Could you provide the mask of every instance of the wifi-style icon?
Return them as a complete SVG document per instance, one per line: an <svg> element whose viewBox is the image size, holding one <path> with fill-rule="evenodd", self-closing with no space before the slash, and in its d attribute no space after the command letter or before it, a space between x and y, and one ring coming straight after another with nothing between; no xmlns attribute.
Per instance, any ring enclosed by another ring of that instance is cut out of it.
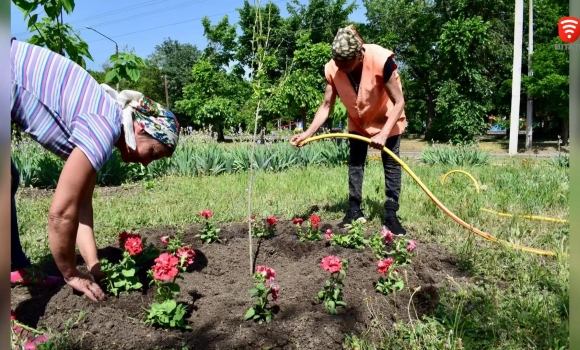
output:
<svg viewBox="0 0 580 350"><path fill-rule="evenodd" d="M571 43L575 41L579 38L580 34L580 19L575 17L569 16L565 17L559 19L558 24L558 28L559 36L561 40L567 43Z"/></svg>

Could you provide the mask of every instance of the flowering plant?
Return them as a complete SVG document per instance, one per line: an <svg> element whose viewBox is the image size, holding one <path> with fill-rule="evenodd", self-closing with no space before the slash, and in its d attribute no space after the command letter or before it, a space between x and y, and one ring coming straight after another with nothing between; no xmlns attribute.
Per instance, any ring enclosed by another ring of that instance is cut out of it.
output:
<svg viewBox="0 0 580 350"><path fill-rule="evenodd" d="M331 314L337 314L336 307L346 307L346 303L342 300L342 289L344 286L343 280L346 274L346 270L348 266L348 262L337 257L337 256L330 255L323 258L321 262L321 268L331 273L330 278L326 282L323 290L319 291L317 296L319 300L323 301L325 306Z"/></svg>
<svg viewBox="0 0 580 350"><path fill-rule="evenodd" d="M392 242L394 238L393 233L389 230L387 228L383 227L380 232L378 232L372 235L368 243L376 259L381 259L387 257L388 253L386 250L386 246Z"/></svg>
<svg viewBox="0 0 580 350"><path fill-rule="evenodd" d="M180 293L180 286L175 282L179 278L184 278L179 274L184 271L194 262L195 256L195 252L189 246L183 245L179 237L165 236L160 239L166 246L167 251L161 253L148 273L152 279L151 284L156 284L157 288L156 300L148 311L145 322L147 324L157 324L163 327L178 327L188 329L192 328L185 323L184 317L187 311L184 305L175 301Z"/></svg>
<svg viewBox="0 0 580 350"><path fill-rule="evenodd" d="M411 263L411 258L413 253L417 246L417 242L411 239L409 240L395 240L394 243L395 248L386 254L393 256L396 264L400 266L404 266Z"/></svg>
<svg viewBox="0 0 580 350"><path fill-rule="evenodd" d="M107 290L114 295L118 296L120 292L128 292L132 290L140 290L143 286L137 275L139 269L138 264L149 257L151 253L155 253L156 249L152 245L146 246L146 240L138 234L124 231L119 234L119 245L124 249L121 261L117 264L112 264L106 259L100 259L101 270L105 275L102 281L106 284Z"/></svg>
<svg viewBox="0 0 580 350"><path fill-rule="evenodd" d="M273 312L267 308L268 300L268 295L271 295L273 301L277 301L280 289L279 285L273 283L276 276L275 270L269 267L263 265L258 267L257 265L253 278L255 285L249 292L252 297L256 297L257 300L252 307L248 309L244 316L244 320L251 320L258 321L260 325L264 322L269 323L273 317Z"/></svg>
<svg viewBox="0 0 580 350"><path fill-rule="evenodd" d="M257 221L255 215L251 215L252 227L252 236L260 238L267 238L273 236L275 233L278 220L273 216L268 217L265 221Z"/></svg>
<svg viewBox="0 0 580 350"><path fill-rule="evenodd" d="M402 290L404 286L404 282L398 270L396 265L394 264L395 260L391 257L377 261L377 272L384 276L380 276L376 285L376 289L381 293L386 295L392 292Z"/></svg>
<svg viewBox="0 0 580 350"><path fill-rule="evenodd" d="M213 217L213 211L209 210L203 210L200 214L201 217L205 218L204 227L200 230L202 231L195 236L199 238L205 243L221 242L218 235L221 229L214 226L210 220L211 217Z"/></svg>
<svg viewBox="0 0 580 350"><path fill-rule="evenodd" d="M330 238L331 244L341 246L347 248L351 248L360 249L364 248L367 242L363 235L364 229L361 222L355 221L352 225L350 224L344 226L350 229L346 234L332 234Z"/></svg>
<svg viewBox="0 0 580 350"><path fill-rule="evenodd" d="M300 242L312 241L316 241L320 239L319 225L321 221L320 217L316 214L312 214L308 223L305 233L302 229L302 224L304 220L301 218L295 218L292 223L296 226L299 239Z"/></svg>

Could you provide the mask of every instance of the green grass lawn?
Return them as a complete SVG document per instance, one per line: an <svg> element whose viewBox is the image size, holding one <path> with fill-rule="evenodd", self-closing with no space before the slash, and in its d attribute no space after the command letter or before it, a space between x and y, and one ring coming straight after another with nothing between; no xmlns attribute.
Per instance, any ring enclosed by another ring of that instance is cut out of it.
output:
<svg viewBox="0 0 580 350"><path fill-rule="evenodd" d="M436 243L456 256L461 267L479 282L469 286L460 286L442 296L433 318L414 325L399 325L392 329L380 325L369 330L369 334L348 336L346 343L350 348L418 349L432 348L443 339L449 338L450 348L470 348L507 349L560 349L568 345L568 257L543 257L499 246L474 235L454 222L438 209L411 178L404 172L400 216L411 237L421 242ZM427 166L408 160L411 168L443 204L468 223L499 238L520 244L568 254L569 225L500 217L480 211L482 207L501 212L568 219L569 178L568 169L555 167L546 160L492 159L490 165L460 168L475 176L483 190L477 194L470 180L462 174L451 174L442 186L441 177L456 166ZM247 195L248 173L207 177L167 177L117 188L98 188L94 196L95 232L100 246L115 242L118 232L123 230L165 226L182 226L200 221L199 212L204 209L212 209L218 222L243 221L247 215ZM277 173L260 173L253 187L253 212L261 216L274 215L280 219L288 219L315 211L325 220L341 220L347 201L347 167L310 167ZM39 261L49 253L46 231L47 214L52 192L19 191L17 200L22 242L25 250L34 261ZM371 162L366 171L363 210L374 225L379 226L383 212L384 182L379 162ZM367 341L372 334L381 336L382 341Z"/></svg>

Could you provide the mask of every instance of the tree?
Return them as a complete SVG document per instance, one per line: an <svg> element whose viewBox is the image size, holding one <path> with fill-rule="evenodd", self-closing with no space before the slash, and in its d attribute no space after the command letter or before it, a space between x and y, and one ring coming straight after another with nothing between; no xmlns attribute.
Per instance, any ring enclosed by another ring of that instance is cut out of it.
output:
<svg viewBox="0 0 580 350"><path fill-rule="evenodd" d="M511 10L505 1L479 0L472 1L458 0L363 0L367 11L368 24L361 28L364 38L395 51L397 61L405 78L404 92L407 101L424 100L409 108L426 108L427 114L419 113L426 125L426 138L436 138L440 140L452 139L456 141L468 140L483 130L483 121L488 111L498 108L497 104L507 96L499 89L508 77L511 58L509 28L513 21L510 17ZM414 113L408 113L409 119L414 125L420 124Z"/></svg>
<svg viewBox="0 0 580 350"><path fill-rule="evenodd" d="M72 26L63 22L63 9L68 15L73 12L75 5L74 0L11 0L23 13L25 19L28 18L27 29L31 32L37 32L27 41L31 44L45 47L53 51L69 58L76 63L85 69L86 65L85 58L93 60L88 48L88 44L74 31ZM41 6L46 14L39 22L38 19L39 14L33 12Z"/></svg>
<svg viewBox="0 0 580 350"><path fill-rule="evenodd" d="M543 121L554 120L560 127L559 133L564 145L568 145L569 121L569 51L555 49L555 44L563 44L559 38L556 24L562 13L568 13L569 6L567 1L557 0L534 0L534 52L532 56L532 69L533 75L529 78L526 74L522 78L522 88L534 97L534 109L535 115L540 116Z"/></svg>
<svg viewBox="0 0 580 350"><path fill-rule="evenodd" d="M202 21L204 28L204 34L208 40L208 44L201 58L197 60L192 69L192 81L184 88L182 100L176 102L176 108L191 117L191 121L197 124L203 124L210 123L217 127L219 141L224 141L224 128L232 123L241 107L246 103L250 93L248 85L243 79L239 70L225 71L233 59L237 45L235 25L230 25L227 15L214 26L206 16Z"/></svg>
<svg viewBox="0 0 580 350"><path fill-rule="evenodd" d="M249 93L249 89L246 83L234 75L226 72L224 68L218 67L208 57L203 57L197 61L192 69L192 82L184 88L183 99L176 102L176 108L190 116L193 123L200 125L207 124L211 124L217 127L218 137L218 141L224 141L224 127L228 126L232 124L240 108L245 102Z"/></svg>
<svg viewBox="0 0 580 350"><path fill-rule="evenodd" d="M153 69L149 73L149 78L155 80L157 85L162 91L163 101L165 101L164 82L164 76L167 76L167 86L169 101L169 109L173 108L176 101L182 100L183 92L183 88L192 82L191 70L195 63L201 55L201 51L194 45L187 43L180 43L179 41L166 38L160 45L156 45L153 53L146 60Z"/></svg>
<svg viewBox="0 0 580 350"><path fill-rule="evenodd" d="M294 57L292 65L292 70L281 88L273 97L272 101L266 106L267 110L280 115L286 115L300 116L304 126L306 126L308 113L313 116L322 101L325 84L326 80L324 76L324 66L331 56L331 45L327 43L323 43L313 44L308 33L304 33L299 39L297 44L298 48L294 53Z"/></svg>

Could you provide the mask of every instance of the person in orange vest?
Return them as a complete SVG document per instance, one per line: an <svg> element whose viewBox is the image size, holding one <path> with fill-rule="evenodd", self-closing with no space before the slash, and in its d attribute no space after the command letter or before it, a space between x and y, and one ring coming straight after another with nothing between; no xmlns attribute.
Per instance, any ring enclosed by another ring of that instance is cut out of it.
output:
<svg viewBox="0 0 580 350"><path fill-rule="evenodd" d="M406 126L406 118L404 110L405 102L393 52L376 44L365 44L352 24L339 29L332 44L332 58L324 67L325 76L327 81L323 101L318 109L312 122L306 131L292 137L291 142L298 147L302 146L300 142L312 136L327 119L331 113L338 95L346 108L348 116L348 132L370 138L370 146L380 150L385 146L398 156L401 136ZM354 139L349 139L350 154L349 161L349 208L341 224L343 226L354 221L367 222L361 209L364 169L369 143ZM381 152L386 188L385 215L383 226L397 236L406 235L406 230L402 227L396 214L399 209L399 199L401 187L401 166L385 152Z"/></svg>

